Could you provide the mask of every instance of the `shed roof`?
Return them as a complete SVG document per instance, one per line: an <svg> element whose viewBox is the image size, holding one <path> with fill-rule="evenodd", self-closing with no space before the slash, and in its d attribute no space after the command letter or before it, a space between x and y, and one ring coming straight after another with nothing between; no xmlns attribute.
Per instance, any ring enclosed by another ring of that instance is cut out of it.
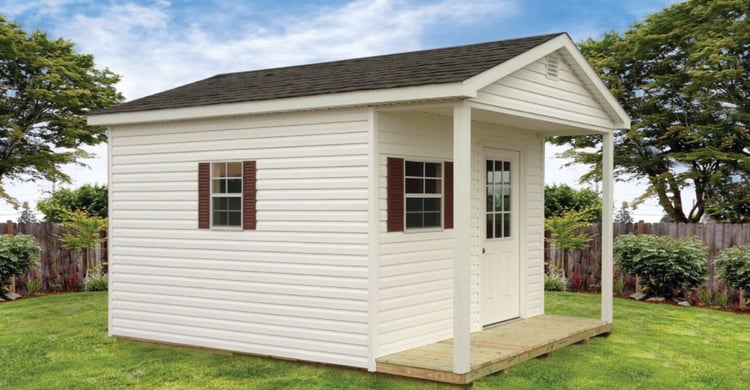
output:
<svg viewBox="0 0 750 390"><path fill-rule="evenodd" d="M91 115L146 111L276 99L340 93L461 82L490 69L564 33L556 33L531 37L460 46L296 66L223 74L215 76L98 111Z"/></svg>

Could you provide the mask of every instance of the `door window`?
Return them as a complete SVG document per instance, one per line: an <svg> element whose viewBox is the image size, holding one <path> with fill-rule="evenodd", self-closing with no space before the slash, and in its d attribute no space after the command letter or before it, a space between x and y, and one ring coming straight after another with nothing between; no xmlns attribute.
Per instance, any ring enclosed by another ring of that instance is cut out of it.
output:
<svg viewBox="0 0 750 390"><path fill-rule="evenodd" d="M512 162L503 160L486 160L486 236L488 239L501 238L507 238L511 237L511 190L512 186L511 167Z"/></svg>

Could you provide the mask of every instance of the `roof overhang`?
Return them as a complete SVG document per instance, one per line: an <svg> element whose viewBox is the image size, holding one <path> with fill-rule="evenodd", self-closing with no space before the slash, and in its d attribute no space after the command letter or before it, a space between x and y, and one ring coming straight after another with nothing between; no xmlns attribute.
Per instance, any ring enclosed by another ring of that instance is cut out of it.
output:
<svg viewBox="0 0 750 390"><path fill-rule="evenodd" d="M461 82L349 92L289 98L155 110L92 115L88 117L88 125L109 126L159 122L204 119L233 116L357 107L358 106L389 105L402 103L425 102L476 98L481 89L505 77L531 63L551 53L560 51L576 72L595 98L610 115L612 119L612 128L630 128L630 119L614 97L583 57L567 34L562 34L488 70ZM570 125L596 132L604 130L578 123ZM502 112L508 116L513 113Z"/></svg>
<svg viewBox="0 0 750 390"><path fill-rule="evenodd" d="M94 115L88 116L88 124L100 126L127 125L131 124L157 122L203 119L231 116L317 110L362 106L451 99L464 99L476 97L476 91L467 91L464 83L449 83L444 84L350 92L322 95L237 103L213 105L157 110Z"/></svg>

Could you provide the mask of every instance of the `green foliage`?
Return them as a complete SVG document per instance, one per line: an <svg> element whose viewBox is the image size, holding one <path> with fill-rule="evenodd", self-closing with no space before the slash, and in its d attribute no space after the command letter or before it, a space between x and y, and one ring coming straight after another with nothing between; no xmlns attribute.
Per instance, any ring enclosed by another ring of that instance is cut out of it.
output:
<svg viewBox="0 0 750 390"><path fill-rule="evenodd" d="M0 148L3 152L0 156L0 178L4 184L9 180L47 180L53 182L69 182L69 176L63 172L62 167L67 164L82 164L82 160L91 156L81 146L95 145L106 141L106 128L86 125L86 115L92 111L110 106L122 101L123 97L114 87L120 77L110 71L95 68L93 56L77 53L73 42L62 39L50 39L45 33L38 31L28 34L18 24L9 22L0 14ZM0 197L14 204L18 204L0 184Z"/></svg>
<svg viewBox="0 0 750 390"><path fill-rule="evenodd" d="M545 185L544 195L545 203L545 218L555 217L559 217L571 211L585 211L585 220L589 222L601 222L601 199L598 193L586 188L578 190L571 187L565 184L555 185Z"/></svg>
<svg viewBox="0 0 750 390"><path fill-rule="evenodd" d="M622 278L615 278L613 282L613 291L614 295L619 297L624 296L625 282Z"/></svg>
<svg viewBox="0 0 750 390"><path fill-rule="evenodd" d="M28 202L23 202L22 209L17 222L20 224L27 224L37 222L36 217L32 210L30 208L28 204Z"/></svg>
<svg viewBox="0 0 750 390"><path fill-rule="evenodd" d="M705 281L707 270L706 264L707 256L707 248L702 242L694 238L682 239L665 236L643 235L627 235L616 237L614 248L615 260L620 269L632 275L639 275L642 283L650 295L655 296L672 297L679 291L696 287Z"/></svg>
<svg viewBox="0 0 750 390"><path fill-rule="evenodd" d="M729 285L735 288L740 289L750 290L750 243L743 246L730 248L721 251L715 260L715 265L719 272L720 278Z"/></svg>
<svg viewBox="0 0 750 390"><path fill-rule="evenodd" d="M729 298L728 293L725 291L720 291L716 293L715 297L716 303L721 309L726 310L728 306L728 302Z"/></svg>
<svg viewBox="0 0 750 390"><path fill-rule="evenodd" d="M634 221L630 213L629 206L627 202L623 202L620 209L616 213L614 217L614 223L633 223Z"/></svg>
<svg viewBox="0 0 750 390"><path fill-rule="evenodd" d="M750 78L746 77L750 67L748 4L747 0L689 0L674 4L634 25L622 35L615 32L606 33L600 40L590 39L579 44L580 50L631 117L632 127L615 131L615 173L619 180L641 179L648 183L648 188L639 200L655 196L666 213L676 222L698 222L705 213L726 221L745 221L750 205L750 192L731 177L747 177L750 172ZM581 179L588 180L601 177L601 163L600 136L558 137L553 143L570 145L571 149L563 154L578 163L591 164L594 168ZM695 203L683 204L683 191L693 189Z"/></svg>
<svg viewBox="0 0 750 390"><path fill-rule="evenodd" d="M18 234L20 235L0 235L0 295L2 295L4 286L10 284L12 276L27 272L36 265L41 252L41 248L36 239L32 236Z"/></svg>
<svg viewBox="0 0 750 390"><path fill-rule="evenodd" d="M63 226L73 229L76 233L66 233L61 236L60 240L65 248L71 250L90 250L105 239L100 234L107 229L107 219L97 216L90 216L86 213L82 211L65 212L65 220L62 222Z"/></svg>
<svg viewBox="0 0 750 390"><path fill-rule="evenodd" d="M55 222L59 223L64 221L66 217L66 213L72 211L82 211L89 215L104 218L108 218L108 189L106 185L90 184L86 184L74 190L64 188L50 194L50 196L38 202L37 207L44 215L47 222Z"/></svg>
<svg viewBox="0 0 750 390"><path fill-rule="evenodd" d="M698 301L704 305L709 306L712 304L713 300L713 292L711 289L706 288L702 288L697 291Z"/></svg>
<svg viewBox="0 0 750 390"><path fill-rule="evenodd" d="M547 264L549 271L545 274L544 281L544 291L566 291L567 289L568 280L563 274L561 269L551 264Z"/></svg>
<svg viewBox="0 0 750 390"><path fill-rule="evenodd" d="M568 212L560 216L554 216L545 219L545 229L550 232L551 237L546 240L557 249L558 259L555 259L556 265L562 268L562 274L565 275L565 271L564 263L566 251L572 249L581 249L587 247L591 239L591 235L579 230L589 227L589 222L587 222L588 210Z"/></svg>
<svg viewBox="0 0 750 390"><path fill-rule="evenodd" d="M34 296L41 290L42 284L41 286L41 281L37 278L35 277L31 277L33 278L29 278L26 282L26 288L28 296Z"/></svg>
<svg viewBox="0 0 750 390"><path fill-rule="evenodd" d="M102 266L97 266L88 270L87 275L84 280L84 291L108 291L108 274L103 273Z"/></svg>

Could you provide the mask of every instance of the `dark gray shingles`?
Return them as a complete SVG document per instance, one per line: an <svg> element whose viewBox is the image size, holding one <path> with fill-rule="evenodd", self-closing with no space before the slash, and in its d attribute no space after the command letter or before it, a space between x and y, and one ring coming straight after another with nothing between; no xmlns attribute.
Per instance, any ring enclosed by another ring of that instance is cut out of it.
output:
<svg viewBox="0 0 750 390"><path fill-rule="evenodd" d="M502 63L560 35L559 33L531 37L453 47L313 64L216 75L209 78L101 110L93 114L105 114L144 111L266 100L404 87L461 82Z"/></svg>

